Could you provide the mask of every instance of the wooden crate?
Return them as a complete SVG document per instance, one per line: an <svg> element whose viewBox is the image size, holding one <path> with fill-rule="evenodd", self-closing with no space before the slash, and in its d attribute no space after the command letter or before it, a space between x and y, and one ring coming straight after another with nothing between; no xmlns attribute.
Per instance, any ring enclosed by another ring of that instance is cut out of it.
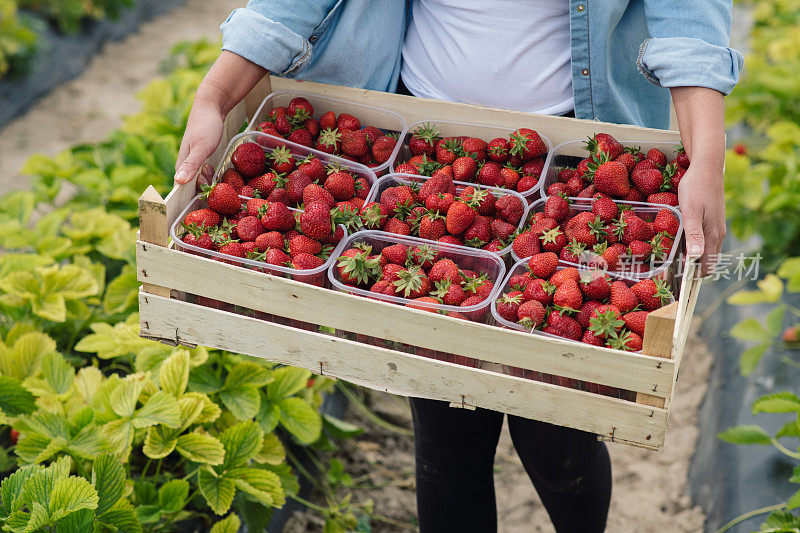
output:
<svg viewBox="0 0 800 533"><path fill-rule="evenodd" d="M353 296L246 269L175 250L170 246L168 229L195 194L194 182L174 188L165 200L151 187L140 197L140 233L136 244L138 280L143 283L139 298L141 336L175 345L202 345L237 352L308 369L316 373L397 394L445 400L461 408L483 407L595 433L602 439L658 450L664 443L670 405L683 350L700 283L694 262L687 262L678 301L648 315L641 355L523 333ZM222 145L208 161L214 166L222 159L224 147L272 88L317 93L395 110L409 123L425 119L455 120L510 127L531 127L549 136L554 144L584 138L603 130L622 140L635 139L640 142L678 141L677 132L538 115L430 100L357 89L267 77L228 115ZM186 302L185 293L199 295L249 309L307 323L424 348L481 359L489 364L481 368L472 368ZM541 382L510 376L499 371L502 364L636 392L634 402Z"/></svg>

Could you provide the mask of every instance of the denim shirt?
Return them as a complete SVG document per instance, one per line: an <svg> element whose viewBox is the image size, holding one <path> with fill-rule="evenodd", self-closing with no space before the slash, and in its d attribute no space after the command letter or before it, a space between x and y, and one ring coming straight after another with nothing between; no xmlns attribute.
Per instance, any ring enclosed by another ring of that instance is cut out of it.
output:
<svg viewBox="0 0 800 533"><path fill-rule="evenodd" d="M737 83L743 62L742 53L729 48L732 4L729 0L570 0L570 26L573 87L576 117L666 129L670 119L668 87L701 86L729 94ZM402 43L410 14L410 1L394 0L250 0L246 7L235 10L222 26L223 48L262 66L276 75L382 91L395 91L400 71Z"/></svg>

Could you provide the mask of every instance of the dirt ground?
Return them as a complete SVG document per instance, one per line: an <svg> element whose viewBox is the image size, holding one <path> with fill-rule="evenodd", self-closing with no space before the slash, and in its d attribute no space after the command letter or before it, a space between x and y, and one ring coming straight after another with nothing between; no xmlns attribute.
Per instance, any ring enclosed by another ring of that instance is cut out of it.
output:
<svg viewBox="0 0 800 533"><path fill-rule="evenodd" d="M216 41L219 37L219 26L235 8L243 6L247 0L189 0L183 5L176 8L168 14L143 25L138 32L119 42L108 43L81 76L57 89L41 100L25 115L15 120L0 131L0 191L24 187L27 181L18 172L31 153L42 153L52 156L77 143L103 140L109 132L121 125L123 116L136 112L141 107L134 94L159 75L159 66L173 45L180 41L207 38Z"/></svg>
<svg viewBox="0 0 800 533"><path fill-rule="evenodd" d="M694 533L702 530L705 518L701 508L692 504L687 492L687 474L698 433L696 413L705 393L712 355L694 332L688 339L674 401L665 446L660 452L654 452L618 444L608 444L613 466L613 492L607 532L646 533L653 532ZM412 531L415 515L413 440L370 423L358 414L351 414L349 419L367 430L338 455L351 475L360 482L353 491L354 501L361 502L372 499L376 512L406 526L377 521L373 525L374 533ZM504 427L495 461L495 482L498 506L499 532L506 533L554 532L553 527L514 450L506 427ZM405 400L370 391L368 399L374 411L396 425L411 428L410 410ZM294 516L285 529L285 533L321 532L322 522L314 513L305 513Z"/></svg>

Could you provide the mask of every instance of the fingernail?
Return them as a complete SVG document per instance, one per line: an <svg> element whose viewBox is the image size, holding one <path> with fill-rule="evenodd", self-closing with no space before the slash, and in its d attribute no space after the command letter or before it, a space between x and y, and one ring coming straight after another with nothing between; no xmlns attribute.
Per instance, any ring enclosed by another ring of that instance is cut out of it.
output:
<svg viewBox="0 0 800 533"><path fill-rule="evenodd" d="M188 180L188 176L189 176L188 172L184 170L180 170L180 171L176 173L174 180L179 183L184 183Z"/></svg>
<svg viewBox="0 0 800 533"><path fill-rule="evenodd" d="M695 244L690 246L689 253L690 256L697 257L701 256L703 251L702 247L699 245Z"/></svg>

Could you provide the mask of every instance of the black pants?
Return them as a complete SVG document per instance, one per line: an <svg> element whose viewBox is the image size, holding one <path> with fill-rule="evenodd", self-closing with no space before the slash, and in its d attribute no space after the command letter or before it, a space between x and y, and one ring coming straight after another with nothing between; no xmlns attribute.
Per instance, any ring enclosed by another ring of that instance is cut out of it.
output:
<svg viewBox="0 0 800 533"><path fill-rule="evenodd" d="M414 423L418 519L422 533L494 533L497 526L493 471L495 454L505 414L479 408L474 411L452 408L445 402L415 398L410 398ZM589 533L604 531L611 492L611 465L605 445L592 434L509 415L509 428L514 446L557 531Z"/></svg>

